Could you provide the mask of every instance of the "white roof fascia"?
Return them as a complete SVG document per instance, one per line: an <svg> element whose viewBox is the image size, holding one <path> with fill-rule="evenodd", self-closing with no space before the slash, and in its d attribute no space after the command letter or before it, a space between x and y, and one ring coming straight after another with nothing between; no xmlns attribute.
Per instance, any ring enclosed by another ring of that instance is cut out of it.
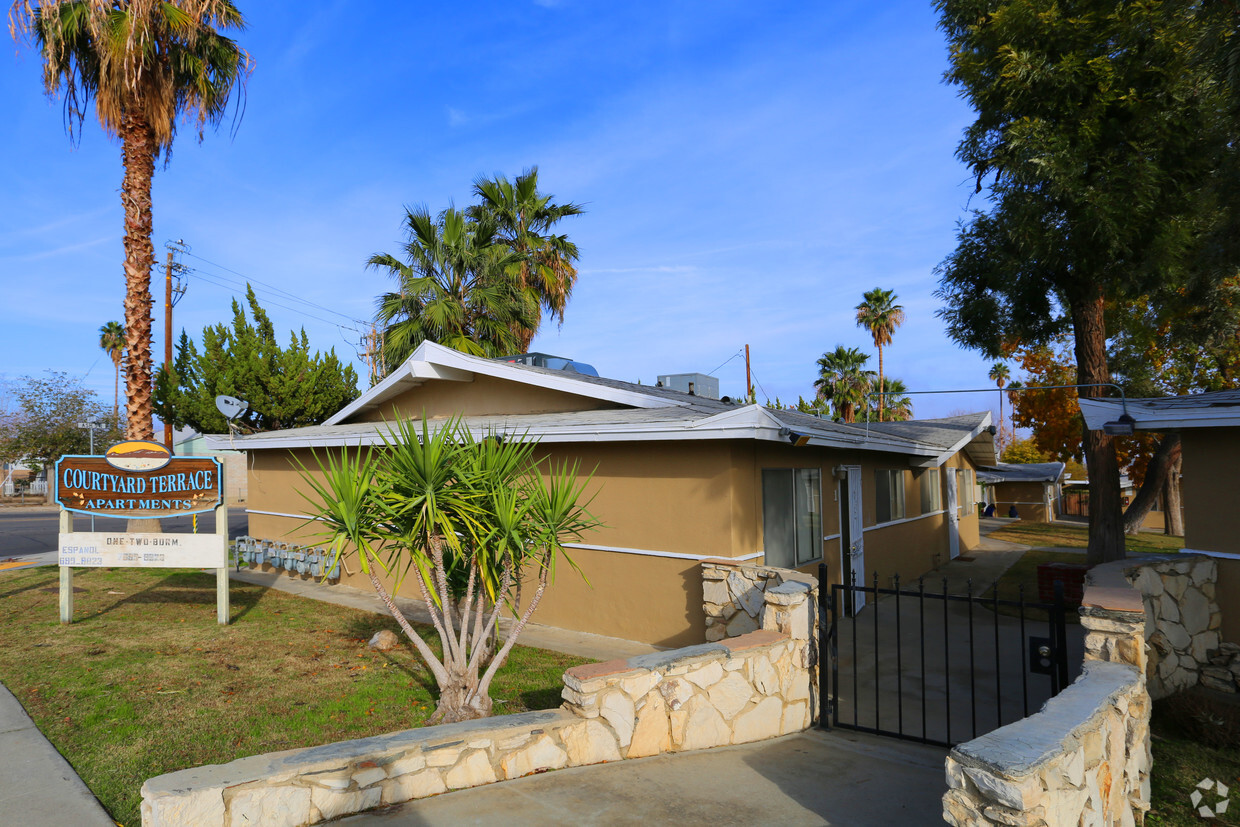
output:
<svg viewBox="0 0 1240 827"><path fill-rule="evenodd" d="M524 370L520 367L486 358L473 356L424 340L406 361L382 381L322 424L329 425L340 424L359 411L373 406L427 380L471 381L475 373L524 384L639 408L675 407L689 405L689 400L677 401L592 383L576 379L570 374L557 375Z"/></svg>
<svg viewBox="0 0 1240 827"><path fill-rule="evenodd" d="M951 457L963 450L973 440L992 424L991 411L986 411L979 424L972 429L967 436L963 437L950 447L937 455L933 467L941 466Z"/></svg>
<svg viewBox="0 0 1240 827"><path fill-rule="evenodd" d="M783 443L787 439L779 433L785 426L761 406L754 405L697 420L656 423L593 425L560 425L526 427L518 421L507 427L471 428L477 438L498 431L513 434L527 434L545 443L750 439ZM282 448L370 445L383 444L384 423L375 422L373 432L361 433L353 432L336 435L296 435L280 436L280 432L246 438L238 448L259 450ZM809 444L815 446L893 452L913 456L933 457L936 447L871 437L867 439L859 431L856 437L809 433Z"/></svg>
<svg viewBox="0 0 1240 827"><path fill-rule="evenodd" d="M1180 408L1158 410L1146 399L1139 405L1129 405L1128 412L1135 420L1135 428L1141 430L1162 430L1166 429L1240 426L1240 408L1230 407L1188 409ZM1090 430L1101 430L1105 422L1116 420L1124 411L1122 403L1118 400L1084 398L1076 400Z"/></svg>

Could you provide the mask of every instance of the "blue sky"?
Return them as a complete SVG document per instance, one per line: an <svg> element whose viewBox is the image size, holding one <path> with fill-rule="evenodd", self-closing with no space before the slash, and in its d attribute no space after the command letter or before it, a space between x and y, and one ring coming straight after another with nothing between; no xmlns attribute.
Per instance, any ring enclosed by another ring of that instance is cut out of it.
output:
<svg viewBox="0 0 1240 827"><path fill-rule="evenodd" d="M896 290L908 318L885 353L886 370L915 390L989 386L987 361L950 343L936 314L934 267L949 253L974 186L952 153L972 113L941 80L948 53L928 2L663 2L299 3L238 1L250 27L238 37L256 62L235 136L227 126L198 143L192 124L182 128L169 165L154 177L155 244L162 263L164 241L183 238L192 249L187 294L176 310L174 325L198 338L204 325L226 320L245 276L345 315L337 317L255 284L278 330L305 327L314 346L355 361L360 327L389 281L363 264L375 252L398 251L404 205L466 205L476 176L539 166L542 189L588 210L560 225L581 249L579 281L562 328L547 323L533 348L594 364L605 377L653 382L657 374L716 370L724 395L744 392L744 358L731 358L749 343L760 398L811 396L817 358L840 343L874 352L869 336L852 320L862 292L877 286ZM37 55L10 43L0 75L0 107L6 114L0 211L0 275L7 307L0 374L10 379L52 368L80 376L110 402L113 370L97 344L99 325L122 316L120 146L89 121L76 148L65 134L61 105L42 95ZM914 397L919 417L996 405L997 398ZM155 321L157 358L162 358L162 314Z"/></svg>

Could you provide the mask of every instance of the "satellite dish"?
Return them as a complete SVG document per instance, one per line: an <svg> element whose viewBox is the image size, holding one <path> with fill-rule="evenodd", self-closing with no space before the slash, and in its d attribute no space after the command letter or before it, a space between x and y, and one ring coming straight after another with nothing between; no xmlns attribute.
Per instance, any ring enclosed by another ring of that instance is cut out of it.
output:
<svg viewBox="0 0 1240 827"><path fill-rule="evenodd" d="M242 415L249 409L249 403L236 398L224 395L219 395L215 397L215 404L220 413L230 422Z"/></svg>

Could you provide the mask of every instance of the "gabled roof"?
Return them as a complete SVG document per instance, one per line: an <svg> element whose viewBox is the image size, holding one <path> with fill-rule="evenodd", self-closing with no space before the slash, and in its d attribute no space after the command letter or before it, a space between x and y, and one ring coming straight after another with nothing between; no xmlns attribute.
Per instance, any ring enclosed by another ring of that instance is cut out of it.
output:
<svg viewBox="0 0 1240 827"><path fill-rule="evenodd" d="M1036 463L1016 464L1000 463L986 467L979 471L978 478L980 482L992 483L1015 482L1057 482L1062 478L1065 468L1065 464L1061 462L1050 462L1048 463Z"/></svg>
<svg viewBox="0 0 1240 827"><path fill-rule="evenodd" d="M1218 427L1240 427L1240 390L1223 391L1170 397L1127 399L1126 411L1135 421L1135 428L1141 430L1171 430L1183 428ZM1106 422L1115 421L1126 410L1121 400L1109 399L1081 398L1078 403L1089 429L1100 430Z"/></svg>
<svg viewBox="0 0 1240 827"><path fill-rule="evenodd" d="M916 457L915 464L933 467L963 448L993 462L993 440L986 429L990 422L989 412L944 419L897 423L845 424L794 411L770 409L757 405L743 406L668 389L472 356L426 341L390 375L321 425L233 437L231 446L241 449L271 449L322 446L380 445L389 429L383 422L354 422L355 417L423 384L434 381L469 381L477 374L612 403L621 407L553 413L470 415L461 420L478 437L494 433L525 435L549 443L727 439L787 441L792 431L807 438L810 445L885 451Z"/></svg>
<svg viewBox="0 0 1240 827"><path fill-rule="evenodd" d="M326 425L342 424L362 411L374 408L412 388L432 380L455 381L469 381L477 374L587 397L637 408L683 407L703 398L663 389L650 388L558 370L551 370L473 356L424 340L415 350L411 356L388 376L352 403L325 421Z"/></svg>

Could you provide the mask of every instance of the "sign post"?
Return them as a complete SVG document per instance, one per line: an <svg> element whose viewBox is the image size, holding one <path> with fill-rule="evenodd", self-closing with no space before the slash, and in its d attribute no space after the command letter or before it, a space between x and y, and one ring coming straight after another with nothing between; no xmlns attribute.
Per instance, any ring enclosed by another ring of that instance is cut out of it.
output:
<svg viewBox="0 0 1240 827"><path fill-rule="evenodd" d="M72 567L138 567L215 569L216 573L218 623L228 625L230 617L227 551L228 533L227 508L223 501L220 463L213 457L174 457L158 442L130 441L111 446L105 456L64 456L56 463L56 502L61 506L59 547L61 623L73 622ZM73 512L138 519L191 515L215 510L217 531L213 534L73 532Z"/></svg>
<svg viewBox="0 0 1240 827"><path fill-rule="evenodd" d="M72 622L73 611L72 568L62 565L59 569L59 596L60 622L65 625ZM73 514L62 507L59 513L59 532L62 537L71 534L73 529Z"/></svg>

